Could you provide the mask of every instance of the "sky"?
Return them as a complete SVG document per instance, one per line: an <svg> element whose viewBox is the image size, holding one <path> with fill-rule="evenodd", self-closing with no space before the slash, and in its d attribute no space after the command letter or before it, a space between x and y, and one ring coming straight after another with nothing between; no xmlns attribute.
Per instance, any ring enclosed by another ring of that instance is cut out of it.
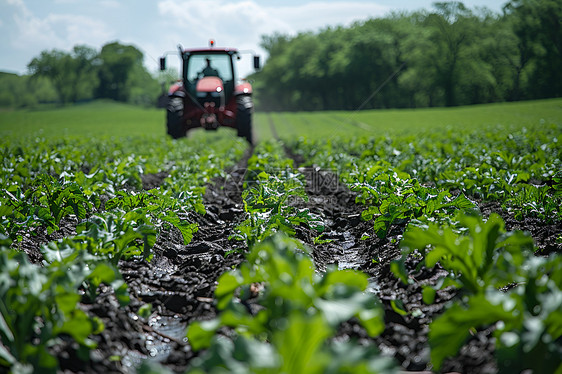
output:
<svg viewBox="0 0 562 374"><path fill-rule="evenodd" d="M413 11L423 9L432 9L433 0L377 0L373 1L357 0L288 0L282 1L264 0L33 0L0 0L0 71L22 74L27 73L27 64L44 50L58 49L69 51L76 45L87 45L99 51L104 44L115 41L133 45L144 53L146 68L153 73L158 69L158 58L166 52L175 52L179 43L186 48L206 47L211 39L216 40L216 45L254 51L264 60L267 56L260 46L261 36L277 33L292 35L306 31L316 31L329 26L348 26L354 22L387 15L393 11ZM465 0L464 4L469 8L486 7L498 13L507 0ZM244 58L240 61L239 72L243 75L251 72L252 58ZM178 54L167 57L169 67L179 66Z"/></svg>

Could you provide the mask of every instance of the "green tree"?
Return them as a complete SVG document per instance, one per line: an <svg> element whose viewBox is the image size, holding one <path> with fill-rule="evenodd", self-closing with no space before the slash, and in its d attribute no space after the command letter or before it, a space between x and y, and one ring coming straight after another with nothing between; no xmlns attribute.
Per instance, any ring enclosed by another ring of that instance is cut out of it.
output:
<svg viewBox="0 0 562 374"><path fill-rule="evenodd" d="M97 53L94 49L84 45L79 45L74 47L71 53L66 52L54 49L50 51L42 51L40 55L32 60L27 66L34 79L41 77L50 79L57 93L60 102L64 103L75 102L81 99L91 98L96 83L93 63L96 57Z"/></svg>
<svg viewBox="0 0 562 374"><path fill-rule="evenodd" d="M60 50L54 49L50 51L42 51L39 57L34 58L28 65L28 68L34 78L41 77L48 78L52 83L57 93L60 102L66 103L71 101L71 89L73 85L74 74L71 74L73 66L70 54Z"/></svg>
<svg viewBox="0 0 562 374"><path fill-rule="evenodd" d="M86 45L78 45L73 48L72 59L72 69L71 73L73 77L71 88L71 101L75 102L81 99L89 99L93 97L95 89L98 85L97 72L97 56L98 54L96 50Z"/></svg>
<svg viewBox="0 0 562 374"><path fill-rule="evenodd" d="M514 32L518 38L519 58L522 71L528 62L532 66L527 89L532 98L557 97L562 95L562 3L558 0L511 0L504 8L505 12L509 18ZM515 93L519 94L517 85Z"/></svg>
<svg viewBox="0 0 562 374"><path fill-rule="evenodd" d="M99 82L97 93L98 97L107 98L119 101L128 101L131 93L131 87L130 82L131 74L135 66L142 66L143 54L135 47L131 45L125 45L118 42L113 42L104 45L98 57L100 65L98 72Z"/></svg>
<svg viewBox="0 0 562 374"><path fill-rule="evenodd" d="M497 63L502 46L497 44L505 42L506 35L501 34L501 27L498 21L500 16L485 9L481 10L477 9L470 16L464 19L465 28L467 32L468 41L458 59L458 76L456 84L458 88L456 95L457 105L477 104L488 102L502 101L506 90L502 90L500 82L502 75L501 67ZM498 42L498 35L502 36Z"/></svg>
<svg viewBox="0 0 562 374"><path fill-rule="evenodd" d="M156 104L158 96L162 93L162 89L157 80L146 70L142 64L136 64L129 73L127 84L130 88L128 100L127 101L136 105L149 106L153 106Z"/></svg>
<svg viewBox="0 0 562 374"><path fill-rule="evenodd" d="M460 2L439 2L434 4L437 12L429 14L426 20L426 25L430 31L429 39L435 47L426 51L427 55L427 62L433 65L437 74L434 78L437 85L443 90L445 105L450 106L457 105L457 92L456 88L459 78L459 62L465 49L470 43L470 34L473 30L467 19L471 16L471 12Z"/></svg>
<svg viewBox="0 0 562 374"><path fill-rule="evenodd" d="M395 13L386 18L374 19L358 24L354 28L349 48L350 63L347 68L351 75L351 81L357 86L352 90L358 94L355 98L352 109L363 108L385 108L401 106L407 106L409 100L398 85L396 75L401 72L406 62L405 57L404 38L412 32L411 25L405 14Z"/></svg>
<svg viewBox="0 0 562 374"><path fill-rule="evenodd" d="M486 8L469 9L460 1L436 2L432 11L392 14L388 16L355 23L349 27L326 28L316 33L302 33L293 37L279 34L262 37L262 45L269 55L263 70L255 75L258 107L263 110L369 109L374 108L441 106L464 105L509 100L529 99L558 96L562 95L562 26L562 3L558 0L513 0L506 5L503 14L493 12Z"/></svg>
<svg viewBox="0 0 562 374"><path fill-rule="evenodd" d="M32 107L40 103L52 103L57 102L58 96L49 79L41 77L31 79L31 77L26 75L21 76L16 74L6 73L0 72L0 107L5 108L13 108Z"/></svg>
<svg viewBox="0 0 562 374"><path fill-rule="evenodd" d="M267 62L261 72L254 74L256 90L259 94L256 95L256 105L263 110L289 110L291 105L289 98L290 94L294 89L288 85L288 78L285 73L292 68L292 63L289 58L287 51L293 39L286 35L277 33L270 36L262 36L261 47L267 51L269 56Z"/></svg>

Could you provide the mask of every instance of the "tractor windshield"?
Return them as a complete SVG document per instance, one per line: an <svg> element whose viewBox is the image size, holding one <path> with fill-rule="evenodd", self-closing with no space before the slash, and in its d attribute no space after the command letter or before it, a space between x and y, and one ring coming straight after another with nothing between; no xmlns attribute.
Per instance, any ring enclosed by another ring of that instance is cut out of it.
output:
<svg viewBox="0 0 562 374"><path fill-rule="evenodd" d="M189 59L187 74L187 78L191 83L205 76L216 76L220 78L224 81L233 81L233 75L230 55L224 54L194 54Z"/></svg>

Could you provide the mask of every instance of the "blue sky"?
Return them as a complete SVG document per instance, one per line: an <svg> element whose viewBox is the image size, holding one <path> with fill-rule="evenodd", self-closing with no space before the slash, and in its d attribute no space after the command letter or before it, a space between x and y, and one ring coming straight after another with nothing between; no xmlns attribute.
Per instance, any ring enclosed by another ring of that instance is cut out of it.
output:
<svg viewBox="0 0 562 374"><path fill-rule="evenodd" d="M355 21L384 16L392 11L412 11L422 9L431 9L432 0L379 0L371 1L355 0L351 1L335 0L288 0L284 1L264 0L89 0L0 0L0 70L22 74L27 72L27 64L43 50L59 49L69 51L76 44L86 44L99 50L105 43L117 40L126 44L133 44L145 54L145 64L149 70L156 71L158 57L165 51L175 50L179 42L185 47L197 47L206 46L212 37L218 45L254 50L264 56L259 46L261 36L276 33L295 34L301 31L315 31L327 26L348 25ZM498 13L507 0L465 0L464 4L470 8L485 6ZM242 60L241 73L249 71L250 59ZM175 59L169 57L170 65L174 65Z"/></svg>

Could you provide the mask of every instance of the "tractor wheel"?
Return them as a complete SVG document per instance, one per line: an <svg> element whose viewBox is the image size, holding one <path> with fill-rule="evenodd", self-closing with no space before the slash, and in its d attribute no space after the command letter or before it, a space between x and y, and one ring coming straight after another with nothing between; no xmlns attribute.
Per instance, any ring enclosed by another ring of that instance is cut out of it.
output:
<svg viewBox="0 0 562 374"><path fill-rule="evenodd" d="M244 138L251 144L253 144L252 127L252 120L253 104L252 100L250 96L242 96L237 99L237 112L236 119L237 131L237 135Z"/></svg>
<svg viewBox="0 0 562 374"><path fill-rule="evenodd" d="M186 130L184 126L183 119L183 112L184 106L182 98L174 97L169 100L167 107L167 133L174 139L182 138L186 136Z"/></svg>

